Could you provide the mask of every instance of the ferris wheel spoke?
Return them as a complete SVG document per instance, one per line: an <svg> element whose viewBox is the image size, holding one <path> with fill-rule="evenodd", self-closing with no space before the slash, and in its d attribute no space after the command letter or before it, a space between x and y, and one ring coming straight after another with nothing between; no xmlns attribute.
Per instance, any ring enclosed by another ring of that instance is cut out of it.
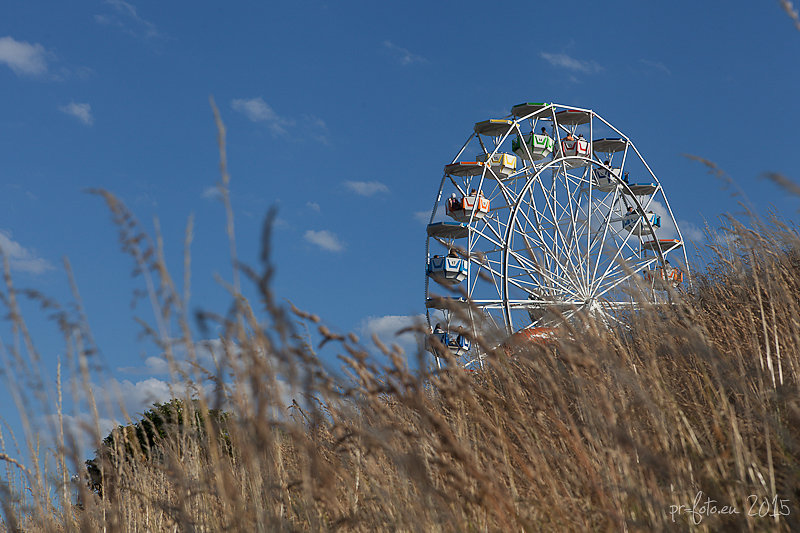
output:
<svg viewBox="0 0 800 533"><path fill-rule="evenodd" d="M535 177L530 185L529 201L526 202L528 210L524 212L527 220L531 227L540 234L543 226L542 221L548 222L555 222L547 219L544 212L540 211L537 206L536 201L535 189L537 185L543 190L540 175L539 177ZM528 215L532 212L534 216L535 224L530 221L530 217ZM523 189L520 194L523 200L526 198L525 193L526 189Z"/></svg>
<svg viewBox="0 0 800 533"><path fill-rule="evenodd" d="M596 277L601 258L601 254L611 223L613 217L612 216L614 212L613 207L618 200L619 192L617 188L615 188L613 194L611 207L604 203L608 195L604 199L602 205L607 209L604 224L599 224L603 227L602 236L598 241L593 240L593 245L599 245L600 251L597 255L597 259L591 276L592 280ZM598 237L600 234L598 231Z"/></svg>
<svg viewBox="0 0 800 533"><path fill-rule="evenodd" d="M620 279L625 280L633 276L630 266L624 267L621 265L628 263L638 265L637 258L632 256L628 258L615 259L615 262L609 264L600 278L596 279L592 286L591 293L595 296L600 293L602 288L606 286L614 280Z"/></svg>
<svg viewBox="0 0 800 533"><path fill-rule="evenodd" d="M541 180L541 173L539 177L539 182L543 197L544 204L548 211L549 211L552 223L552 242L553 244L552 249L555 257L556 265L559 261L558 254L558 237L560 232L560 228L558 228L559 218L553 205L553 186L549 189L545 188L544 184ZM531 190L529 194L530 198L535 198L535 190ZM555 170L551 169L553 176L553 182L555 182Z"/></svg>
<svg viewBox="0 0 800 533"><path fill-rule="evenodd" d="M527 210L518 207L516 212L523 217L528 226L524 226L517 216L514 222L516 224L519 234L524 238L527 248L537 248L542 250L546 253L554 256L553 250L549 247L541 228L542 224L538 219L538 212L535 208L535 201L531 197L531 202L527 204ZM534 243L530 242L529 233L533 232L538 242ZM529 212L532 208L536 219L537 218L536 222L530 220Z"/></svg>
<svg viewBox="0 0 800 533"><path fill-rule="evenodd" d="M503 207L511 210L516 203L518 195L514 190L508 187L506 183L502 181L498 181L498 188L503 195L506 203L507 204Z"/></svg>
<svg viewBox="0 0 800 533"><path fill-rule="evenodd" d="M468 190L468 188L466 185L466 179L465 182L465 186L463 189L461 186L454 178L453 176L448 176L451 182L459 193L463 196L467 196L466 190Z"/></svg>
<svg viewBox="0 0 800 533"><path fill-rule="evenodd" d="M572 287L576 286L574 280L563 277L556 273L554 269L542 268L538 261L530 260L523 255L515 251L511 251L512 256L517 260L520 268L526 268L534 271L547 281L550 288L557 286L558 289L571 294L576 294Z"/></svg>
<svg viewBox="0 0 800 533"><path fill-rule="evenodd" d="M609 319L618 325L621 326L625 327L626 325L621 321L611 312L605 309L603 309L603 316L607 319ZM606 307L604 306L600 305L602 306L600 307Z"/></svg>
<svg viewBox="0 0 800 533"><path fill-rule="evenodd" d="M597 260L595 266L595 276L603 257L605 244L609 229L612 235L612 239L616 241L623 241L617 247L617 253L611 258L603 274L596 281L592 287L592 292L596 294L600 289L604 280L606 280L618 270L619 261L618 260L621 253L627 248L634 257L637 252L628 242L633 232L629 232L625 235L621 235L611 224L614 218L614 209L607 211L606 226L603 232L603 240L599 243L600 247L597 256ZM615 198L612 202L612 205L616 205L617 201L616 197L619 193L615 187ZM633 257L625 257L624 260L630 262ZM625 278L630 277L626 275Z"/></svg>
<svg viewBox="0 0 800 533"><path fill-rule="evenodd" d="M487 223L483 228L479 229L477 228L473 229L474 234L480 237L497 247L494 249L481 252L485 254L492 253L500 253L504 250L503 239L502 235L494 228ZM486 233L482 230L489 230L489 234Z"/></svg>
<svg viewBox="0 0 800 533"><path fill-rule="evenodd" d="M558 199L555 193L551 193L553 197L553 207L560 209L561 215L555 213L555 208L553 211L554 219L559 221L556 225L563 242L565 243L569 240L567 238L561 230L561 225L564 224L568 226L572 223L572 219L569 215L566 219L564 217L567 213L567 209ZM557 185L555 178L554 180L553 189L555 189Z"/></svg>
<svg viewBox="0 0 800 533"><path fill-rule="evenodd" d="M592 243L597 239L592 237L592 225L591 225L593 214L591 209L593 196L593 183L591 174L592 170L592 166L587 166L584 176L588 175L588 184L583 187L586 191L586 209L584 213L586 216L586 224L587 228L586 237L586 283L587 287L591 287L591 275L590 277L591 262L590 257L592 249Z"/></svg>
<svg viewBox="0 0 800 533"><path fill-rule="evenodd" d="M647 261L636 266L636 268L632 268L624 277L620 277L616 282L612 284L608 287L597 293L596 297L600 297L604 295L615 288L623 282L631 278L646 268L654 262L658 261L658 257L654 257Z"/></svg>
<svg viewBox="0 0 800 533"><path fill-rule="evenodd" d="M541 272L548 277L548 281L552 283L556 281L554 278L556 270L547 258L552 258L555 263L558 263L558 258L553 255L548 256L549 250L546 246L542 246L536 247L528 238L527 234L520 232L525 242L525 250L531 258L531 262L517 250L509 250L509 254L516 258L519 263L526 263L536 270ZM546 267L542 269L535 257L535 253L532 251L536 248L542 250L545 259ZM568 283L575 284L574 280L570 280Z"/></svg>
<svg viewBox="0 0 800 533"><path fill-rule="evenodd" d="M571 257L563 253L563 248L566 244L567 240L560 226L560 218L557 214L553 204L549 201L545 201L545 204L549 209L554 221L553 228L554 230L552 235L553 239L553 244L552 249L554 262L564 268L567 264L572 270L573 274L577 274L578 270L574 264ZM556 182L555 178L553 179L554 185L548 193L548 196L554 196L554 189ZM560 250L558 244L559 236L563 244ZM557 202L554 198L553 203ZM562 261L562 257L566 260Z"/></svg>
<svg viewBox="0 0 800 533"><path fill-rule="evenodd" d="M530 282L523 278L528 275L522 273L517 276L509 276L508 279L509 283L522 290L531 296L541 293L542 289L548 289L548 287L544 287L539 283ZM560 291L561 296L567 296L573 299L582 301L581 297L575 292L567 288L565 288Z"/></svg>
<svg viewBox="0 0 800 533"><path fill-rule="evenodd" d="M575 187L572 191L569 184L571 180L568 174L565 178L565 185L567 192L569 211L569 219L571 223L571 228L573 236L568 246L566 253L571 256L573 253L573 246L579 244L579 233L576 220L577 215L575 207L576 202L575 197L576 193L579 189L579 184L575 182ZM578 253L576 255L578 262L578 273L581 274L583 270L583 259L582 254ZM580 275L581 284L585 289L587 284L583 283L583 276Z"/></svg>
<svg viewBox="0 0 800 533"><path fill-rule="evenodd" d="M557 258L553 250L548 245L543 233L541 231L529 218L528 213L521 209L519 212L525 220L532 231L538 239L538 248L540 248L557 260ZM516 220L520 235L522 235L525 240L528 247L533 248L532 244L528 236L528 233L519 220Z"/></svg>
<svg viewBox="0 0 800 533"><path fill-rule="evenodd" d="M616 252L609 262L608 266L602 275L598 278L598 281L604 279L608 272L615 264L620 255L625 248L632 235L634 235L634 232L629 232L623 239ZM598 262L602 255L602 250L598 255ZM610 228L614 233L618 235L615 228ZM638 236L637 241L638 243Z"/></svg>
<svg viewBox="0 0 800 533"><path fill-rule="evenodd" d="M540 280L537 284L540 286L550 287L557 286L561 291L572 292L570 286L573 284L568 280L563 279L550 269L544 268L534 257L530 260L524 255L512 250L510 253L512 257L516 259L518 264L508 263L510 268L518 268L528 272L530 278L534 273L545 280L544 285Z"/></svg>
<svg viewBox="0 0 800 533"><path fill-rule="evenodd" d="M572 223L574 237L568 249L568 253L581 253L580 246L581 245L580 236L585 234L589 236L591 232L590 230L589 221L591 215L588 215L580 206L575 210L575 214L572 218ZM581 214L587 215L586 218L582 218ZM582 263L586 263L586 261L582 261Z"/></svg>
<svg viewBox="0 0 800 533"><path fill-rule="evenodd" d="M624 280L630 277L629 272L631 272L630 266L623 268L623 261L621 261L612 266L612 267L606 274L603 279L598 281L593 287L593 294L597 295L601 293L603 288L613 284L620 279Z"/></svg>
<svg viewBox="0 0 800 533"><path fill-rule="evenodd" d="M470 298L475 292L478 280L481 279L481 271L488 271L488 276L491 280L494 285L496 290L499 295L500 293L500 286L497 274L493 269L487 268L487 264L480 264L476 273L473 280L471 289L469 293Z"/></svg>
<svg viewBox="0 0 800 533"><path fill-rule="evenodd" d="M492 266L492 263L495 263L498 267L502 267L502 262L492 261L494 262L487 262L487 264L483 265L484 269L492 273L492 276L502 277L502 273L499 269L495 270ZM514 283L516 287L522 288L515 281ZM511 283L511 279L507 277L506 279ZM497 287L497 288L499 292L499 287Z"/></svg>
<svg viewBox="0 0 800 533"><path fill-rule="evenodd" d="M616 286L618 282L623 282L626 280L631 279L637 270L638 267L633 267L628 265L623 268L623 263L621 262L612 268L602 281L595 286L595 295L605 294L605 289L612 286Z"/></svg>
<svg viewBox="0 0 800 533"><path fill-rule="evenodd" d="M527 142L524 142L524 136L521 130L518 121L514 125L515 132L518 136L518 139L522 139L521 146L524 147L525 154L529 157L525 158L532 163L531 164L535 166L534 159L530 149ZM531 125L532 131L534 131L535 124L533 122Z"/></svg>
<svg viewBox="0 0 800 533"><path fill-rule="evenodd" d="M484 195L488 198L496 198L499 192L500 188L500 182L495 180L494 184L490 190Z"/></svg>
<svg viewBox="0 0 800 533"><path fill-rule="evenodd" d="M549 207L548 197L550 193L545 187L542 181L541 172L531 183L526 197L526 190L521 191L523 198L529 199L529 207L532 208L537 222L541 219L551 224L556 224L556 217L548 217L547 211L538 208L536 202L536 190L538 185L539 192L542 196L543 202L545 206ZM553 213L552 208L549 213Z"/></svg>
<svg viewBox="0 0 800 533"><path fill-rule="evenodd" d="M576 311L576 309L571 309L564 311L562 314L563 318L568 321L569 320L575 315Z"/></svg>
<svg viewBox="0 0 800 533"><path fill-rule="evenodd" d="M551 270L546 269L536 262L528 262L524 256L515 254L517 260L517 264L509 264L509 268L520 269L530 274L535 274L544 279L545 283L538 282L539 288L556 288L565 292L574 293L572 280L566 279Z"/></svg>
<svg viewBox="0 0 800 533"><path fill-rule="evenodd" d="M483 263L478 267L473 279L470 294L471 299L478 289L478 281L482 279L490 281L497 294L501 294L501 283L498 271L490 266L492 265L488 261Z"/></svg>
<svg viewBox="0 0 800 533"><path fill-rule="evenodd" d="M521 279L509 276L507 279L507 282L517 288L530 295L532 290L539 290L541 287L535 284L531 284ZM567 293L574 298L579 298L578 296L571 292Z"/></svg>

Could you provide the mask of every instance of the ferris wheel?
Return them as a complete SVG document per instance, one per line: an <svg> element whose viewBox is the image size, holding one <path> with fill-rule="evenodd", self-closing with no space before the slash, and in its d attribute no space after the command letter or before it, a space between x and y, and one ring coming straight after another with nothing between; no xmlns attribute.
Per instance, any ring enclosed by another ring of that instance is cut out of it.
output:
<svg viewBox="0 0 800 533"><path fill-rule="evenodd" d="M664 302L672 289L680 286L688 272L684 242L662 185L630 139L593 110L548 103L525 103L514 106L507 117L478 121L461 149L445 168L427 228L425 296L428 322L439 347L446 346L468 366L482 361L479 351L471 346L465 331L477 333L488 323L510 335L527 335L562 321L588 316L612 326L623 323L625 314L636 310L643 298Z"/></svg>

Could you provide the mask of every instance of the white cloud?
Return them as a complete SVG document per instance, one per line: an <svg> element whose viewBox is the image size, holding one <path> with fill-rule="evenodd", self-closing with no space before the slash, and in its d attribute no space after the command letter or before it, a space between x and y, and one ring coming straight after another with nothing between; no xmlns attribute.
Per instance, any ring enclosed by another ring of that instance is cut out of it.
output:
<svg viewBox="0 0 800 533"><path fill-rule="evenodd" d="M347 181L343 184L349 189L357 194L364 196L371 196L378 193L384 193L389 192L389 188L384 184L378 181L371 181L367 182L363 181Z"/></svg>
<svg viewBox="0 0 800 533"><path fill-rule="evenodd" d="M387 315L383 316L371 316L362 320L358 330L365 341L375 335L386 345L394 343L401 347L405 353L409 355L417 353L422 341L421 336L416 332L405 332L400 335L396 334L400 330L424 323L425 319L423 315Z"/></svg>
<svg viewBox="0 0 800 533"><path fill-rule="evenodd" d="M194 345L196 360L193 364L187 356L186 347L182 345L174 346L171 366L165 354L147 357L139 366L120 367L116 370L124 374L146 376L138 379L108 380L92 385L92 391L98 403L117 418L123 418L122 413L119 409L120 404L127 415L134 418L157 402L162 403L174 398L199 395L207 397L215 386L203 379L207 372L212 374L216 372L215 358L225 357L225 352L221 339L199 340ZM232 351L232 356L237 357L240 351L235 345ZM195 380L194 384L190 387L184 375ZM182 373L169 377L171 368Z"/></svg>
<svg viewBox="0 0 800 533"><path fill-rule="evenodd" d="M320 205L316 202L308 201L306 204L307 207L312 210L316 212L320 212L322 210L321 209Z"/></svg>
<svg viewBox="0 0 800 533"><path fill-rule="evenodd" d="M239 345L218 339L207 339L194 342L195 360L190 362L186 346L180 344L174 347L172 366L168 361L165 354L145 358L143 365L117 368L119 372L130 374L145 374L148 378L138 380L106 381L102 384L93 384L92 389L98 402L112 401L110 408L114 416L120 417L118 404L122 404L128 414L133 417L147 409L155 402L163 402L176 397L186 397L188 391L193 398L199 394L211 400L216 384L207 379L207 375L216 375L219 365L228 368L245 369L239 380L226 373L227 383L235 389L240 387L246 396L254 396L246 369L252 364L252 354L245 354ZM259 354L269 360L277 376L275 384L277 388L283 406L290 405L293 395L290 385L284 378L288 373L287 363L272 355L259 350ZM175 382L159 379L170 374L170 366L187 375L194 377L195 383L191 389L182 375L175 376ZM302 370L297 383L303 383ZM276 411L276 416L283 411L282 407Z"/></svg>
<svg viewBox="0 0 800 533"><path fill-rule="evenodd" d="M162 357L151 356L146 358L142 367L122 367L118 368L118 371L130 374L164 375L169 373L169 365L166 359Z"/></svg>
<svg viewBox="0 0 800 533"><path fill-rule="evenodd" d="M598 72L604 69L603 67L594 61L590 61L580 60L563 53L553 54L545 52L540 52L540 56L554 66L576 72L588 74Z"/></svg>
<svg viewBox="0 0 800 533"><path fill-rule="evenodd" d="M116 369L129 374L147 374L139 379L99 379L91 384L90 391L96 403L100 417L97 423L101 440L117 425L129 423L128 417L134 421L139 420L143 412L151 408L154 403L164 403L173 398L202 397L216 406L217 383L207 379L190 386L179 377L173 382L160 378L169 372L165 355L147 357L141 366ZM284 376L291 375L285 362L263 350L259 350L259 355L267 359L276 373L274 381L264 379L254 384L251 379L250 369L254 362L251 354L244 354L238 345L231 343L226 346L221 339L198 340L194 345L198 364L212 374L216 372L215 360L229 358L226 368L237 367L243 371L237 377L226 373L225 382L230 394L223 398L222 409L232 410L231 399L241 394L249 401L254 399L257 393L263 393L266 382L272 387L277 403L269 408L274 419L285 418L294 398L302 407L308 404L302 393L302 384L307 380L303 368L295 368L295 387ZM78 392L79 414L63 414L65 433L72 435L79 450L85 455L90 454L97 444L94 438L96 425L88 407L89 394L81 388ZM54 443L58 430L58 414L47 414L38 419L48 431L42 433ZM188 362L186 347L175 346L176 365L189 373L194 367ZM257 372L264 372L264 368L259 361ZM233 364L230 358L236 359L237 363Z"/></svg>
<svg viewBox="0 0 800 533"><path fill-rule="evenodd" d="M312 114L302 114L297 117L291 117L280 115L261 97L253 98L239 98L231 100L231 108L240 113L253 122L266 124L274 136L278 136L299 139L306 141L310 140L327 146L331 144L328 127L324 120Z"/></svg>
<svg viewBox="0 0 800 533"><path fill-rule="evenodd" d="M116 27L128 34L135 37L149 39L162 36L154 24L140 16L136 7L132 4L123 0L106 0L104 3L114 8L115 14L97 14L94 18L97 23L104 25Z"/></svg>
<svg viewBox="0 0 800 533"><path fill-rule="evenodd" d="M170 383L153 377L134 382L127 380L112 382L111 385L116 387L119 398L123 400L127 411L132 416L137 413L141 413L148 407L154 403L159 402L166 402L178 394Z"/></svg>
<svg viewBox="0 0 800 533"><path fill-rule="evenodd" d="M113 6L119 12L123 13L129 17L138 18L138 14L136 8L131 4L122 0L106 0L106 4Z"/></svg>
<svg viewBox="0 0 800 533"><path fill-rule="evenodd" d="M87 414L73 415L62 413L65 444L68 449L74 448L83 457L89 457L100 443L95 440L95 434L97 431L100 441L104 438L116 427L121 424L120 420L101 417L95 422L92 416ZM48 441L48 445L52 447L58 446L59 418L58 414L47 414L40 417L40 423L45 431L39 434Z"/></svg>
<svg viewBox="0 0 800 533"><path fill-rule="evenodd" d="M174 383L154 377L148 377L135 381L127 379L119 380L113 378L105 380L101 383L93 383L91 387L92 393L101 411L111 410L105 414L115 418L125 418L119 410L120 406L124 409L124 413L131 417L135 417L151 407L155 403L164 403L173 398L182 398L188 396L195 397L199 394L205 397L214 389L214 385L209 383L198 383L190 384L179 381ZM109 406L106 402L110 402Z"/></svg>
<svg viewBox="0 0 800 533"><path fill-rule="evenodd" d="M21 41L17 41L9 36L0 38L0 62L6 65L19 75L39 75L43 74L47 71L46 52L43 46L37 43L33 44Z"/></svg>
<svg viewBox="0 0 800 533"><path fill-rule="evenodd" d="M266 121L266 122L278 120L278 117L274 111L261 97L249 99L234 99L231 104L233 109L242 113L250 120L256 122Z"/></svg>
<svg viewBox="0 0 800 533"><path fill-rule="evenodd" d="M331 143L328 127L324 120L313 115L303 114L300 122L303 127L301 134L306 135L315 140L325 145L330 145Z"/></svg>
<svg viewBox="0 0 800 533"><path fill-rule="evenodd" d="M215 200L220 198L221 196L218 186L209 186L204 189L202 193L202 197L206 199Z"/></svg>
<svg viewBox="0 0 800 533"><path fill-rule="evenodd" d="M91 393L97 405L99 413L104 417L100 419L102 436L106 435L110 429L102 426L113 426L119 423L126 423L126 415L134 419L157 402L162 403L174 398L184 397L189 390L186 384L180 383L175 384L153 377L149 377L136 381L126 379L120 380L113 378L91 383ZM93 427L90 417L85 415L73 420L85 429ZM204 394L211 390L212 386L195 385L192 390L199 389ZM81 400L85 401L89 398L85 392L80 392Z"/></svg>
<svg viewBox="0 0 800 533"><path fill-rule="evenodd" d="M76 118L85 125L92 125L94 120L91 109L91 105L88 103L82 103L70 102L68 105L60 106L59 110L66 114Z"/></svg>
<svg viewBox="0 0 800 533"><path fill-rule="evenodd" d="M661 62L644 59L640 59L639 62L645 66L650 68L656 70L666 73L668 75L672 74L671 70L665 65Z"/></svg>
<svg viewBox="0 0 800 533"><path fill-rule="evenodd" d="M685 239L694 243L699 244L705 241L705 234L704 230L691 222L680 220L678 223L682 235Z"/></svg>
<svg viewBox="0 0 800 533"><path fill-rule="evenodd" d="M313 231L315 230L308 230L304 235L305 240L325 250L333 252L340 252L344 249L344 245L335 234L327 230Z"/></svg>
<svg viewBox="0 0 800 533"><path fill-rule="evenodd" d="M390 40L385 40L382 45L393 54L402 65L406 66L415 63L426 63L428 60L421 56L412 53L408 50L394 44Z"/></svg>
<svg viewBox="0 0 800 533"><path fill-rule="evenodd" d="M723 248L735 248L738 240L738 236L734 233L725 231L721 229L714 233L712 239L713 245Z"/></svg>
<svg viewBox="0 0 800 533"><path fill-rule="evenodd" d="M186 347L181 344L173 348L172 357L174 366L178 371L190 374L197 369L196 365L207 371L216 371L215 361L226 356L225 347L221 339L208 339L194 342L194 362L190 361ZM170 371L170 366L166 353L159 356L150 356L145 359L142 366L119 367L117 371L129 374L167 375ZM230 353L237 356L240 352L239 346L230 345Z"/></svg>
<svg viewBox="0 0 800 533"><path fill-rule="evenodd" d="M413 213L413 218L419 222L423 224L428 224L431 216L431 211L417 211Z"/></svg>
<svg viewBox="0 0 800 533"><path fill-rule="evenodd" d="M648 208L661 217L661 228L657 230L657 234L660 239L671 239L679 237L675 224L664 204L656 200L652 200ZM705 239L705 235L703 230L691 222L680 220L678 223L683 238L696 244L702 243Z"/></svg>
<svg viewBox="0 0 800 533"><path fill-rule="evenodd" d="M39 274L54 268L48 261L40 257L33 251L24 247L12 238L12 232L0 229L0 250L5 255L8 260L12 270L34 274Z"/></svg>
<svg viewBox="0 0 800 533"><path fill-rule="evenodd" d="M278 116L272 108L260 97L247 99L234 99L231 103L231 107L244 115L250 120L254 122L264 122L268 124L274 135L288 135L287 128L294 125L295 121Z"/></svg>
<svg viewBox="0 0 800 533"><path fill-rule="evenodd" d="M4 187L11 190L16 194L22 194L31 200L38 200L38 196L31 191L26 189L21 185L17 183L5 183Z"/></svg>

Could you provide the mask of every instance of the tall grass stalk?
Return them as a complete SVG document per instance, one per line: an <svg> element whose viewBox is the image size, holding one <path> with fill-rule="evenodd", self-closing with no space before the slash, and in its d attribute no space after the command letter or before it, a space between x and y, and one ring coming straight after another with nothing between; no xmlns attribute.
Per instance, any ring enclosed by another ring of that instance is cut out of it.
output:
<svg viewBox="0 0 800 533"><path fill-rule="evenodd" d="M3 298L15 336L2 355L25 426L25 446L11 446L0 432L2 525L9 530L54 531L262 531L277 530L508 531L669 530L691 526L701 529L798 530L800 489L800 235L779 221L746 225L729 218L724 244L710 249L715 256L705 272L695 277L693 290L675 296L676 305L646 308L631 318L630 330L611 330L596 324L570 330L555 344L500 348L492 331L475 341L490 352L483 372L463 372L449 356L443 370L431 370L425 353L403 354L399 347L374 339L379 358L353 334L334 333L313 314L278 305L272 292L269 256L271 213L265 224L260 268L239 265L233 242L230 251L235 273L229 309L198 313L195 328L189 311L192 222L186 226L183 290L178 290L167 268L159 232L151 239L121 201L106 191L96 191L106 202L143 285L155 319L140 324L168 360L176 395L182 396L184 408L174 414L185 428L138 449L132 432L118 430L99 460L101 489L90 490L80 444L86 436L101 450L100 415L123 408L119 398L95 398L91 381L102 373L102 362L74 287L76 305L63 309L37 293L15 288L6 263ZM60 365L55 399L46 384L45 373L17 301L23 297L39 302L54 316L64 333L66 383L74 404L88 412L87 427L70 427L64 423ZM56 412L54 460L47 459L26 412ZM193 331L208 335L214 325L223 332L211 366L201 367ZM691 506L699 493L738 510L738 514L673 512L677 505ZM337 349L346 378L324 366L304 330ZM748 516L752 497L787 499L789 512L766 517ZM224 155L224 127L219 127L223 199L229 184ZM221 425L208 415L210 409L223 409L233 415ZM232 239L233 212L226 199L227 224ZM257 298L247 299L241 286L249 281Z"/></svg>

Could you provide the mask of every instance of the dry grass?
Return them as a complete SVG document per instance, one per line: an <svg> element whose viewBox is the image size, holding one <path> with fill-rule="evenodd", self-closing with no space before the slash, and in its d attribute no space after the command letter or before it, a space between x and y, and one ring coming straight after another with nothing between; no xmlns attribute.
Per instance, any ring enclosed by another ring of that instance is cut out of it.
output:
<svg viewBox="0 0 800 533"><path fill-rule="evenodd" d="M203 431L178 433L158 444L158 461L141 457L104 463L104 491L99 494L68 478L84 468L75 430L88 431L99 444L98 414L112 399L92 397L90 384L98 354L80 305L62 309L35 293L16 290L6 267L4 299L15 334L4 362L25 386L16 388L20 409L52 409L61 405L62 390L50 391L17 302L23 295L41 303L63 326L69 374L66 389L76 403L86 406L94 422L86 428L64 428L63 420L51 424L58 445L52 454L41 449L32 430L24 440L30 462L15 459L8 435L0 434L0 462L6 466L0 490L4 527L14 531L248 531L295 530L419 531L660 530L685 529L693 517L702 529L797 530L800 495L800 236L783 224L744 226L731 220L727 242L690 292L675 307L649 309L635 316L627 333L589 326L554 346L529 345L510 358L503 350L492 350L486 371L470 374L458 369L430 372L420 358L419 370L410 370L406 354L378 343L385 356L379 364L353 334L333 334L316 316L278 306L270 290L269 221L265 224L261 270L236 265L235 246L230 249L236 272L256 288L258 298L245 299L237 276L231 286L231 309L198 315L199 325L222 325L222 348L214 368L180 366L176 352L196 362L187 287L178 290L165 265L160 237L148 238L129 211L111 194L100 191L115 220L123 247L134 260L156 319L145 329L171 362L174 380L189 397L198 396L197 409L223 408L235 414L224 429L209 423ZM301 331L315 327L325 343L336 345L349 378L336 377L321 363ZM673 513L675 505L691 505L699 490L722 505L736 506L739 515ZM750 497L788 499L789 513L776 517L749 517ZM223 166L222 193L227 200L228 177ZM287 396L302 399L286 411ZM230 204L225 200L232 235ZM189 252L183 280L188 280Z"/></svg>

